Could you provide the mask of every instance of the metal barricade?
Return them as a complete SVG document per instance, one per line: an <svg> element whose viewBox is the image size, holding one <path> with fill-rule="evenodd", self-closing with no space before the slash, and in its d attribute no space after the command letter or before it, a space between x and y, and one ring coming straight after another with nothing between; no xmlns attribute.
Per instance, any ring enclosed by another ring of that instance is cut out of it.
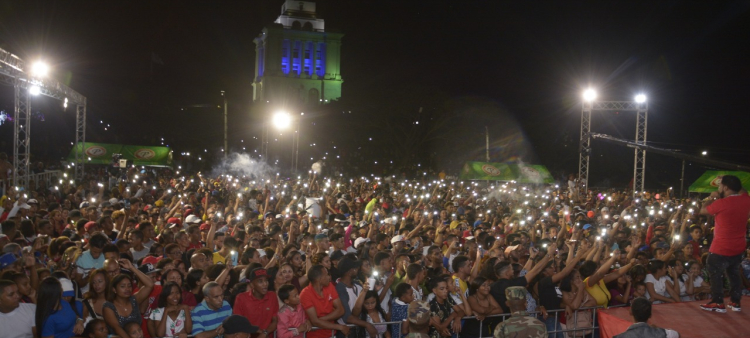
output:
<svg viewBox="0 0 750 338"><path fill-rule="evenodd" d="M561 333L568 337L575 337L577 332L593 331L599 329L597 322L597 311L604 307L598 306L596 307L590 307L580 308L574 311L572 321L569 317L567 323L575 323L577 322L579 312L591 312L592 320L591 326L583 327L567 328L571 325L569 324L565 328L560 327L560 330L556 330L548 331L548 334L556 334ZM548 317L554 314L556 323L555 328L560 324L559 319L559 314L565 311L563 308L558 310L547 310ZM398 332L401 332L402 321L390 321L392 322L370 323L374 326L391 325L398 325ZM480 329L478 338L490 338L494 337L494 332L490 332L486 334L482 331L484 327L483 321L479 321ZM510 313L486 316L485 318L497 318L502 317L503 321L510 317ZM531 312L526 315L538 319L542 312ZM466 316L461 320L472 319L476 319L476 316ZM331 330L331 338L336 338L336 330ZM351 329L356 329L357 325L347 324ZM623 307L626 305L610 306L609 308L618 307ZM307 338L307 332L305 332L302 338ZM310 331L318 330L318 328L314 327ZM277 338L275 331L274 338ZM400 337L391 337L398 338Z"/></svg>
<svg viewBox="0 0 750 338"><path fill-rule="evenodd" d="M44 182L44 187L48 188L54 186L55 184L54 180L62 177L62 171L46 171L41 173L29 175L29 189L35 190L41 187L40 182Z"/></svg>

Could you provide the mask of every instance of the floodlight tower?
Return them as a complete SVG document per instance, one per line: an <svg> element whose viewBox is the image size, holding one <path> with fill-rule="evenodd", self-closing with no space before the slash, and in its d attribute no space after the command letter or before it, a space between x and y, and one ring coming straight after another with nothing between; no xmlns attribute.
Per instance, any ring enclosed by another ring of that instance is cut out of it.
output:
<svg viewBox="0 0 750 338"><path fill-rule="evenodd" d="M642 145L646 145L647 133L647 125L648 109L647 98L645 94L639 94L635 96L634 101L597 101L597 92L593 89L589 88L583 92L580 141L579 144L579 179L585 189L588 189L588 180L589 176L591 145L590 141L591 111L635 111L637 114L635 143ZM634 194L645 189L645 180L646 151L640 148L636 148L634 152L634 170L633 183Z"/></svg>
<svg viewBox="0 0 750 338"><path fill-rule="evenodd" d="M32 64L27 63L19 57L0 48L0 83L14 86L14 137L13 160L13 184L17 189L28 187L30 151L30 125L31 117L30 96L35 95L41 95L58 99L63 102L63 107L67 108L69 102L76 105L76 117L75 158L75 178L80 181L83 177L83 172L85 153L85 136L86 98L66 85L48 77L49 67L46 63L39 61Z"/></svg>
<svg viewBox="0 0 750 338"><path fill-rule="evenodd" d="M584 189L588 189L589 166L591 147L590 129L591 125L591 112L593 105L593 103L597 97L597 93L594 89L588 88L583 93L582 111L581 120L581 128L579 146L579 167L578 180L583 184Z"/></svg>

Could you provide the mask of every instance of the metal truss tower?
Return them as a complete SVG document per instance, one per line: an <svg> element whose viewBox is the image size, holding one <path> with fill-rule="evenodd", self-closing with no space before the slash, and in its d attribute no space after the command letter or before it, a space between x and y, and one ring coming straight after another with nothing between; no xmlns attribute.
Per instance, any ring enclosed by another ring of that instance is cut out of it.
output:
<svg viewBox="0 0 750 338"><path fill-rule="evenodd" d="M14 87L14 115L13 184L16 189L20 187L27 187L30 164L31 100L31 94L37 94L59 99L67 109L68 104L76 105L76 126L75 149L77 149L75 167L75 177L79 182L83 179L85 154L85 138L86 98L82 95L65 85L53 79L33 77L30 71L30 65L18 57L0 48L0 82Z"/></svg>
<svg viewBox="0 0 750 338"><path fill-rule="evenodd" d="M592 111L635 111L637 115L635 143L641 145L646 145L647 135L647 128L648 106L647 102L625 101L584 101L582 106L581 125L581 130L579 146L579 179L587 190L590 166L591 142L591 115ZM636 148L634 152L634 167L633 171L634 193L638 191L643 191L645 186L646 151L642 148Z"/></svg>

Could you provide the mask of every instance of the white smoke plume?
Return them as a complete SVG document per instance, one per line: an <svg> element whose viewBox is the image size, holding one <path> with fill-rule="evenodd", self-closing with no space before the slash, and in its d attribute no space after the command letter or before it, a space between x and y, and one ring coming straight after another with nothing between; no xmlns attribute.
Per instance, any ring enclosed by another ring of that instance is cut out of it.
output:
<svg viewBox="0 0 750 338"><path fill-rule="evenodd" d="M223 174L228 174L236 176L245 176L256 179L261 179L273 177L279 170L263 161L258 160L251 158L248 154L231 153L217 165L212 170L212 175L217 176Z"/></svg>

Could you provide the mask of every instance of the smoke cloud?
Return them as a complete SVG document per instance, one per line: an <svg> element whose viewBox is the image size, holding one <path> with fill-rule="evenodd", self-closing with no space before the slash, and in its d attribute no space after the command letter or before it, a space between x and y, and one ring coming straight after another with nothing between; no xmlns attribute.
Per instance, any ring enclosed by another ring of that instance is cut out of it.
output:
<svg viewBox="0 0 750 338"><path fill-rule="evenodd" d="M263 161L258 160L251 158L248 154L231 153L217 165L212 168L212 175L217 176L223 174L229 174L235 176L246 176L253 179L261 179L274 177L278 170L276 167L270 165Z"/></svg>

